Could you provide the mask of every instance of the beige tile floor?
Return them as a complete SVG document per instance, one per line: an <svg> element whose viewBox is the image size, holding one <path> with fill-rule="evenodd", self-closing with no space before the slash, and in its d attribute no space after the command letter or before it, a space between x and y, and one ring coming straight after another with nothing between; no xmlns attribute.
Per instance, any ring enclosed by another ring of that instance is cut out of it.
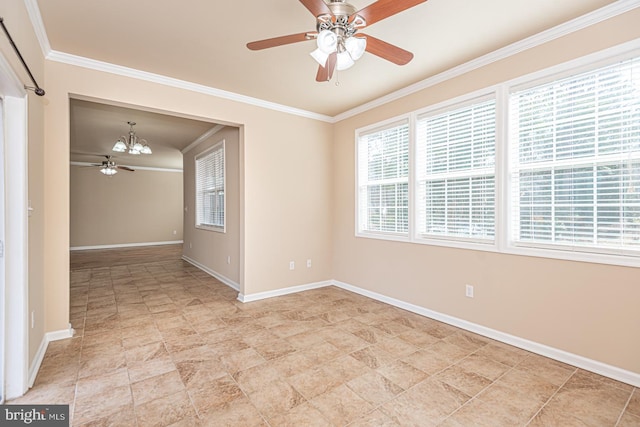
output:
<svg viewBox="0 0 640 427"><path fill-rule="evenodd" d="M143 262L90 268L78 263L71 272L71 320L77 336L50 344L33 388L25 396L9 403L71 404L73 426L398 426L640 426L640 389L467 332L334 287L320 289L244 304L235 300L238 293L182 260L153 260L153 256Z"/></svg>

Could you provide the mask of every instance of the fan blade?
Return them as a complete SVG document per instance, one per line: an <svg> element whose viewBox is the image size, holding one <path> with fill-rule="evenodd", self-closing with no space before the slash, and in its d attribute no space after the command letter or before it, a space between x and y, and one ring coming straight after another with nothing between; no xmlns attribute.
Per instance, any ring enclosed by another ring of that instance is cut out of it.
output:
<svg viewBox="0 0 640 427"><path fill-rule="evenodd" d="M128 171L132 171L132 172L136 170L133 169L125 166L116 166L117 169L120 169Z"/></svg>
<svg viewBox="0 0 640 427"><path fill-rule="evenodd" d="M357 12L349 18L350 23L355 17L355 15L358 15L365 19L367 26L369 26L379 21L422 3L426 2L428 0L379 0L375 2Z"/></svg>
<svg viewBox="0 0 640 427"><path fill-rule="evenodd" d="M410 52L369 35L361 34L367 37L366 51L398 65L405 65L411 61L414 55Z"/></svg>
<svg viewBox="0 0 640 427"><path fill-rule="evenodd" d="M256 41L247 43L247 47L251 50L260 50L273 47L305 41L312 39L316 32L306 32L302 33L294 34Z"/></svg>
<svg viewBox="0 0 640 427"><path fill-rule="evenodd" d="M330 81L333 75L335 68L337 60L337 53L335 52L330 54L324 67L323 66L319 66L316 78L316 81L323 82Z"/></svg>
<svg viewBox="0 0 640 427"><path fill-rule="evenodd" d="M331 11L327 5L323 0L299 0L315 17L326 14L331 14Z"/></svg>

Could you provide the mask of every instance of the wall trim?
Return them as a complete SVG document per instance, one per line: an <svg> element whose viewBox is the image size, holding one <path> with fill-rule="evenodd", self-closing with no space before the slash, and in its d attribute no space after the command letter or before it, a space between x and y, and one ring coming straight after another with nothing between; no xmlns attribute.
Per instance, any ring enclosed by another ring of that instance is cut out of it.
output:
<svg viewBox="0 0 640 427"><path fill-rule="evenodd" d="M178 240L176 241L171 241L149 242L132 243L116 244L103 245L85 246L80 246L70 247L70 251L77 251L90 250L103 249L126 248L135 247L158 246L164 245L183 244L183 240Z"/></svg>
<svg viewBox="0 0 640 427"><path fill-rule="evenodd" d="M44 25L37 1L38 0L25 0L24 3L33 27L36 37L37 38L44 57L46 58L47 54L51 51L51 47L48 38Z"/></svg>
<svg viewBox="0 0 640 427"><path fill-rule="evenodd" d="M341 113L333 117L219 89L143 71L56 51L51 49L36 0L24 0L33 26L45 58L49 60L95 70L129 77L196 92L290 114L330 123L336 123L448 80L527 50L533 48L640 7L638 0L619 0L586 14L487 54L389 94Z"/></svg>
<svg viewBox="0 0 640 427"><path fill-rule="evenodd" d="M640 374L562 350L512 335L455 317L441 313L397 299L336 280L329 280L321 282L306 284L246 295L239 293L238 300L244 303L330 286L334 286L424 316L513 346L607 377L640 388Z"/></svg>
<svg viewBox="0 0 640 427"><path fill-rule="evenodd" d="M519 41L454 67L428 78L334 116L332 122L336 123L415 93L480 68L549 42L612 18L639 7L638 0L619 0L601 8Z"/></svg>
<svg viewBox="0 0 640 427"><path fill-rule="evenodd" d="M629 384L640 388L640 374L626 370L562 350L509 334L471 322L422 307L339 281L333 280L332 284L337 287L386 303L411 312L472 332L546 357Z"/></svg>
<svg viewBox="0 0 640 427"><path fill-rule="evenodd" d="M331 123L333 119L329 116L252 97L200 84L139 70L58 51L50 50L45 57L47 60L113 74L186 90L228 100L255 106L280 112L312 119Z"/></svg>
<svg viewBox="0 0 640 427"><path fill-rule="evenodd" d="M141 170L161 172L168 172L183 173L182 169L161 168L155 167L150 167L131 165L118 165L120 166L124 166L137 169L135 170ZM70 164L72 166L80 166L84 167L89 166L96 166L96 163L84 162L75 161L71 161Z"/></svg>
<svg viewBox="0 0 640 427"><path fill-rule="evenodd" d="M45 333L43 337L40 345L29 368L28 377L28 387L31 388L34 383L45 355L49 342L70 338L76 333L69 323L68 329Z"/></svg>
<svg viewBox="0 0 640 427"><path fill-rule="evenodd" d="M305 291L329 286L333 285L333 281L321 281L323 282L318 282L283 288L271 291L268 291L245 295L245 294L239 292L238 300L244 303L256 301L274 297L286 295Z"/></svg>
<svg viewBox="0 0 640 427"><path fill-rule="evenodd" d="M0 144L4 144L3 163L0 173L4 173L3 187L0 197L4 197L4 223L3 227L4 251L4 277L0 286L0 290L3 294L2 305L3 318L0 322L1 332L4 336L3 343L0 347L3 373L2 398L9 399L21 395L27 390L28 384L29 352L29 330L28 323L29 301L29 229L28 216L30 215L28 197L28 99L20 83L14 86L19 81L8 66L5 58L0 52L0 94L3 98L2 110L0 114L4 114L3 129L4 134L0 139Z"/></svg>
<svg viewBox="0 0 640 427"><path fill-rule="evenodd" d="M224 284L239 292L240 290L240 285L234 281L221 274L198 262L192 259L185 255L182 255L182 259L203 271L222 282Z"/></svg>
<svg viewBox="0 0 640 427"><path fill-rule="evenodd" d="M183 149L181 151L182 154L186 154L189 151L208 139L226 127L225 125L220 125L220 124L213 127L201 135Z"/></svg>

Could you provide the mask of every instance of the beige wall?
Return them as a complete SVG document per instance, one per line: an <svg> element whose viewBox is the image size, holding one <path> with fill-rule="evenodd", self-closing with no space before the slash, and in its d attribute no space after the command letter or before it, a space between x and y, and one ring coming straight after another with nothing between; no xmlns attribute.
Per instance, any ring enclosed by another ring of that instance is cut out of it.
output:
<svg viewBox="0 0 640 427"><path fill-rule="evenodd" d="M536 258L369 239L355 237L355 142L355 129L473 91L617 44L640 37L640 9L477 70L339 123L335 127L333 160L334 174L334 279L474 323L634 372L640 374L640 340L634 338L640 328L640 269ZM475 284L475 299L466 298L464 292L466 283Z"/></svg>
<svg viewBox="0 0 640 427"><path fill-rule="evenodd" d="M171 112L201 119L240 125L240 258L238 278L243 293L249 294L326 280L332 278L454 316L636 372L640 372L640 343L632 337L640 327L639 310L640 291L637 269L549 260L354 238L354 129L640 36L640 17L637 11L587 29L334 125L171 87L49 61L44 62L22 2L14 1L0 4L0 13L13 31L15 39L47 94L42 100L29 93L29 196L35 211L30 220L30 307L45 316L45 327L38 323L29 341L32 358L45 332L66 329L69 317L70 176L69 163L69 96L74 94ZM17 74L27 81L5 40L1 40L0 51L11 61ZM463 283L474 282L477 296L472 300L463 297ZM303 266L308 257L314 262L310 270ZM289 271L290 260L296 261L297 270Z"/></svg>
<svg viewBox="0 0 640 427"><path fill-rule="evenodd" d="M184 255L222 276L238 284L240 283L241 243L240 225L241 220L240 201L240 130L235 127L227 127L184 154L183 158L184 176ZM225 178L226 186L225 190L226 204L225 232L212 231L195 228L195 156L207 150L222 140L225 142ZM231 258L227 264L227 257Z"/></svg>
<svg viewBox="0 0 640 427"><path fill-rule="evenodd" d="M47 212L44 244L47 257L45 266L47 313L47 331L65 329L68 321L69 281L69 186L70 172L68 167L60 168L60 164L69 164L69 95L78 95L178 114L200 119L242 126L240 156L243 160L240 192L245 195L241 200L241 245L244 249L244 264L240 266L240 284L242 293L249 294L331 279L331 146L332 128L330 124L158 84L59 63L47 60L45 67L48 89L45 115L46 143L45 185L44 189ZM301 267L308 257L313 260L313 268ZM289 260L296 260L297 270L289 271Z"/></svg>
<svg viewBox="0 0 640 427"><path fill-rule="evenodd" d="M74 247L164 242L183 240L183 211L182 207L183 191L183 178L181 172L156 171L139 169L133 172L121 171L110 177L104 176L96 167L71 166L70 175L70 247Z"/></svg>
<svg viewBox="0 0 640 427"><path fill-rule="evenodd" d="M43 244L45 213L44 192L44 175L43 171L44 159L44 106L47 101L28 90L28 116L28 198L33 209L28 221L29 270L28 274L29 312L34 312L36 323L29 331L29 365L33 360L44 336L45 329L44 270L44 260L45 256ZM23 2L19 1L0 2L0 13L17 46L40 86L47 89L44 73L44 58L29 19ZM23 83L32 87L32 83L5 36L0 34L0 52L9 63L15 73Z"/></svg>

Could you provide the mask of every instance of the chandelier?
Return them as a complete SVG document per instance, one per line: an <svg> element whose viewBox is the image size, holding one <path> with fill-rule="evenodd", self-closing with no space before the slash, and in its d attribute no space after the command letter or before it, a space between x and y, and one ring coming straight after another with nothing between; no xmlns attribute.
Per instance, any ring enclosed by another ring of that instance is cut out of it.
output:
<svg viewBox="0 0 640 427"><path fill-rule="evenodd" d="M128 136L121 136L116 142L111 151L123 153L127 152L134 155L145 154L152 154L152 151L148 145L146 139L138 138L133 128L137 123L129 121L130 129Z"/></svg>

